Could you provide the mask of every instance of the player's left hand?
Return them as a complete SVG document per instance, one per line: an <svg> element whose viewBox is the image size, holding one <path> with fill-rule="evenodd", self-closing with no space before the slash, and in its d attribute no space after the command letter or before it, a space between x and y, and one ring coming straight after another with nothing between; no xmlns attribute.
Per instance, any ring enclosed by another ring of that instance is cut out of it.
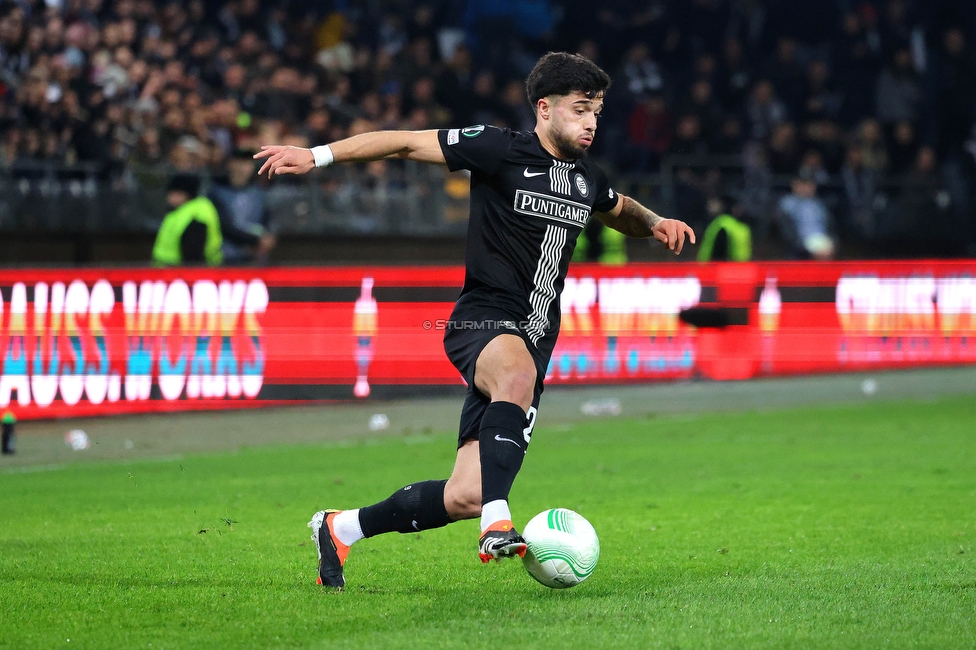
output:
<svg viewBox="0 0 976 650"><path fill-rule="evenodd" d="M276 174L304 174L315 168L314 156L310 149L291 146L275 145L263 145L261 151L252 157L257 160L266 159L257 173L260 175L267 171L269 180Z"/></svg>
<svg viewBox="0 0 976 650"><path fill-rule="evenodd" d="M696 243L696 238L693 229L683 222L675 219L663 219L654 226L652 228L653 237L664 244L678 256L684 246L686 235L692 245Z"/></svg>

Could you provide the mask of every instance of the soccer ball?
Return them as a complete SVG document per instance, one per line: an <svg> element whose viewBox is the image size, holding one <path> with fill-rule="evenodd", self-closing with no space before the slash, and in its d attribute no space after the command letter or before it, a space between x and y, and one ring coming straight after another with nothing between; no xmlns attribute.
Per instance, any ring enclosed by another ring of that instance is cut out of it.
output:
<svg viewBox="0 0 976 650"><path fill-rule="evenodd" d="M593 527L585 518L573 511L562 508L546 510L532 518L524 528L523 535L528 547L523 560L525 568L532 577L545 586L557 589L573 587L592 575L599 558L600 550L599 540Z"/></svg>

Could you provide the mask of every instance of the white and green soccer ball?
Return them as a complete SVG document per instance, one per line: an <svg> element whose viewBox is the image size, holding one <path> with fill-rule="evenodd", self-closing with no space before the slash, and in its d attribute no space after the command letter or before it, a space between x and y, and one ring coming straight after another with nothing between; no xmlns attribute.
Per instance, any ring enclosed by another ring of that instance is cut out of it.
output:
<svg viewBox="0 0 976 650"><path fill-rule="evenodd" d="M545 586L557 589L573 587L588 578L595 569L600 553L599 539L592 525L578 513L564 508L556 508L541 512L529 521L522 533L528 548L523 560L525 568L532 577Z"/></svg>

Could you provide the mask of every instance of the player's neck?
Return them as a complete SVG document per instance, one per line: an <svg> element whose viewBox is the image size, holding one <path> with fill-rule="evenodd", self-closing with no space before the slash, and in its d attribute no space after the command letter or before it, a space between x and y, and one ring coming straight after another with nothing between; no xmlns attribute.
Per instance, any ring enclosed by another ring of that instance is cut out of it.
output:
<svg viewBox="0 0 976 650"><path fill-rule="evenodd" d="M552 156L558 160L567 161L575 160L574 158L568 157L560 151L552 139L545 132L538 125L534 131L539 139L541 146Z"/></svg>

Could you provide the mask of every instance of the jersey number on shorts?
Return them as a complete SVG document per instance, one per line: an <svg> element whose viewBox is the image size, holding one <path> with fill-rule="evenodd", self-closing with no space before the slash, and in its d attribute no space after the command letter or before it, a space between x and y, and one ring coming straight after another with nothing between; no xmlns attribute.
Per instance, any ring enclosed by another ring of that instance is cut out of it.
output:
<svg viewBox="0 0 976 650"><path fill-rule="evenodd" d="M531 406L527 414L528 425L523 430L523 435L527 445L530 441L533 429L536 421L537 413L537 407Z"/></svg>

